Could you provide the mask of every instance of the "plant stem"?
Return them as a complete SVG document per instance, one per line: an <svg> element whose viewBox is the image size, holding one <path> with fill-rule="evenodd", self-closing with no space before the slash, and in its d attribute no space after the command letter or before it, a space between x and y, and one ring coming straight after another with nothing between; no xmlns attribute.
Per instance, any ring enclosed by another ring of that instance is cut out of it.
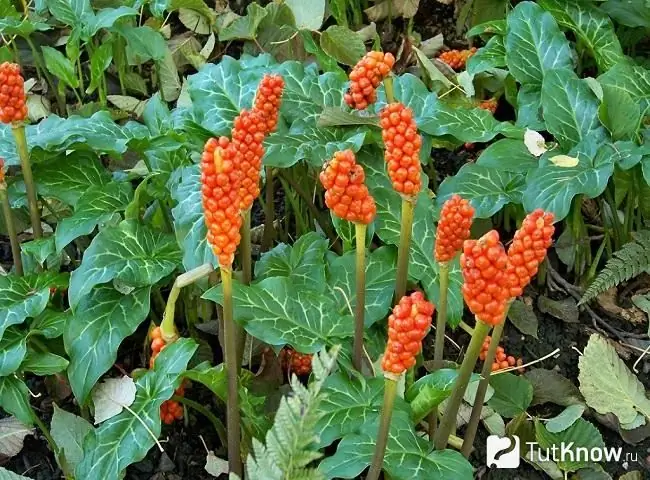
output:
<svg viewBox="0 0 650 480"><path fill-rule="evenodd" d="M30 217L33 230L34 238L38 239L42 237L42 231L36 193L28 150L25 132L25 127L23 123L14 123L12 126L12 131L15 139L17 151L20 158L22 172L26 189Z"/></svg>
<svg viewBox="0 0 650 480"><path fill-rule="evenodd" d="M434 354L433 371L441 369L443 364L443 356L445 331L447 320L447 303L449 276L449 265L446 261L439 264L439 283L440 295L438 305L438 310L436 320L436 330L434 350ZM437 420L438 410L436 406L429 415L428 421L429 427L429 437L433 440L437 426Z"/></svg>
<svg viewBox="0 0 650 480"><path fill-rule="evenodd" d="M85 92L85 88L83 76L83 72L81 62L81 54L79 54L77 58L77 67L79 82L80 87L80 91L83 93Z"/></svg>
<svg viewBox="0 0 650 480"><path fill-rule="evenodd" d="M261 248L263 252L268 250L272 247L275 236L275 230L274 226L275 218L274 198L273 171L273 167L266 167L265 170L266 181L265 188L265 203L264 208L265 222L264 231Z"/></svg>
<svg viewBox="0 0 650 480"><path fill-rule="evenodd" d="M233 315L232 288L232 268L221 266L221 274L223 289L223 302L225 359L228 381L227 416L227 440L229 471L236 474L241 478L242 474L242 468L240 448L240 418L238 392L238 378L237 337Z"/></svg>
<svg viewBox="0 0 650 480"><path fill-rule="evenodd" d="M3 182L0 186L0 201L2 204L2 209L6 227L9 236L14 264L15 273L21 277L23 274L23 270L20 247L14 222L10 204L6 189L6 184Z"/></svg>
<svg viewBox="0 0 650 480"><path fill-rule="evenodd" d="M505 317L504 321L495 326L493 330L489 346L481 373L482 378L479 383L469 421L466 428L464 441L460 452L467 458L468 458L473 448L473 444L480 420L486 393L489 385L489 381L493 363L495 358L497 348L503 332L505 323Z"/></svg>
<svg viewBox="0 0 650 480"><path fill-rule="evenodd" d="M387 443L394 403L397 391L397 378L385 378L384 397L376 443L374 454L371 466L366 480L378 480L383 464L384 455Z"/></svg>
<svg viewBox="0 0 650 480"><path fill-rule="evenodd" d="M490 326L477 319L472 338L458 374L451 397L447 405L443 419L437 432L434 438L434 445L437 450L441 450L445 449L448 443L448 438L456 423L456 418L458 410L481 349L484 340L490 330Z"/></svg>
<svg viewBox="0 0 650 480"><path fill-rule="evenodd" d="M43 434L49 444L52 451L56 455L58 451L57 445L50 433L48 428L38 416L36 412L32 409L32 416L34 421Z"/></svg>
<svg viewBox="0 0 650 480"><path fill-rule="evenodd" d="M390 75L384 79L384 86L386 94L387 101L389 104L395 102L394 91L394 84L393 77Z"/></svg>
<svg viewBox="0 0 650 480"><path fill-rule="evenodd" d="M365 244L367 225L360 223L355 223L356 245L356 294L355 317L355 329L353 355L353 364L357 371L362 372L363 345L365 310L365 290L366 286L365 273Z"/></svg>
<svg viewBox="0 0 650 480"><path fill-rule="evenodd" d="M414 206L414 199L406 199L405 197L402 201L401 227L400 234L400 241L398 249L397 272L396 277L395 304L405 295L408 276L408 272L409 254L413 220Z"/></svg>
<svg viewBox="0 0 650 480"><path fill-rule="evenodd" d="M206 263L187 272L177 277L172 287L165 307L162 321L160 325L163 339L166 343L170 343L174 341L178 338L178 332L175 325L175 308L178 297L182 288L191 284L207 276L214 271L212 265Z"/></svg>
<svg viewBox="0 0 650 480"><path fill-rule="evenodd" d="M210 420L222 444L225 445L227 441L227 435L226 430L221 420L214 415L211 411L199 403L182 396L173 395L172 400L185 405L195 410L205 416L209 420Z"/></svg>

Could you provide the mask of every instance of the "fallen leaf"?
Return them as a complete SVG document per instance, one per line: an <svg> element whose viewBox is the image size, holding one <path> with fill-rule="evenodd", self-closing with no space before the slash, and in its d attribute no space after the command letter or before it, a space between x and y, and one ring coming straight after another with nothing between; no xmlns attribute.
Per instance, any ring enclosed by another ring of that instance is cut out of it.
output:
<svg viewBox="0 0 650 480"><path fill-rule="evenodd" d="M223 474L227 474L229 470L228 469L228 461L225 460L218 457L210 450L207 455L205 469L207 473L213 476L218 477Z"/></svg>
<svg viewBox="0 0 650 480"><path fill-rule="evenodd" d="M598 295L596 299L600 307L607 312L613 315L618 316L635 325L646 323L648 318L645 312L635 306L628 308L622 308L617 303L617 296L618 292L616 287L613 287ZM632 300L634 303L634 296Z"/></svg>
<svg viewBox="0 0 650 480"><path fill-rule="evenodd" d="M571 168L577 166L579 162L578 158L572 157L565 155L557 155L550 158L550 161L555 165L559 167L567 168Z"/></svg>
<svg viewBox="0 0 650 480"><path fill-rule="evenodd" d="M567 323L579 323L579 311L575 299L570 297L560 300L554 300L542 295L538 298L537 305L540 311L550 315Z"/></svg>
<svg viewBox="0 0 650 480"><path fill-rule="evenodd" d="M27 427L14 417L13 416L1 419L0 420L0 455L11 457L15 456L22 450L25 437L33 434L34 430L35 429Z"/></svg>
<svg viewBox="0 0 650 480"><path fill-rule="evenodd" d="M124 407L128 407L135 401L136 391L136 387L132 377L124 376L120 378L111 378L99 384L93 391L92 396L95 407L95 424L98 424L122 412Z"/></svg>
<svg viewBox="0 0 650 480"><path fill-rule="evenodd" d="M547 150L545 140L543 136L537 132L533 130L527 129L524 135L524 141L525 145L530 153L535 156L538 157L544 154Z"/></svg>
<svg viewBox="0 0 650 480"><path fill-rule="evenodd" d="M533 336L534 338L538 338L538 320L530 302L525 302L521 300L515 300L511 305L508 311L508 318L517 329L523 334Z"/></svg>

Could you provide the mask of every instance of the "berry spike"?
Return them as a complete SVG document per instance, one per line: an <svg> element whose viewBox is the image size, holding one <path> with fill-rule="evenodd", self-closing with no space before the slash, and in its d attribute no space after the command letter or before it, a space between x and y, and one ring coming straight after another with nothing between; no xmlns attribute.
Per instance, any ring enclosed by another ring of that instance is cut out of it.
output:
<svg viewBox="0 0 650 480"><path fill-rule="evenodd" d="M26 96L24 90L24 80L21 74L19 65L7 62L5 62L0 65L0 121L6 124L23 121L27 116Z"/></svg>
<svg viewBox="0 0 650 480"><path fill-rule="evenodd" d="M460 70L464 68L468 59L478 50L475 46L470 49L464 50L451 50L444 52L439 55L438 60L446 64L450 67L455 70Z"/></svg>
<svg viewBox="0 0 650 480"><path fill-rule="evenodd" d="M554 215L541 209L537 209L525 217L520 228L516 231L508 252L508 264L507 269L510 288L510 296L514 298L521 295L525 287L529 284L531 279L537 272L546 255L548 249L552 243Z"/></svg>
<svg viewBox="0 0 650 480"><path fill-rule="evenodd" d="M235 203L242 212L251 208L254 200L259 196L260 190L259 182L263 156L264 152L263 145L267 124L263 116L256 110L249 111L244 110L235 118L232 131L232 140L229 147L233 156L235 168L240 172L239 201Z"/></svg>
<svg viewBox="0 0 650 480"><path fill-rule="evenodd" d="M253 110L258 111L265 118L266 134L273 132L276 129L277 125L282 95L285 83L283 78L279 75L265 74L258 87Z"/></svg>
<svg viewBox="0 0 650 480"><path fill-rule="evenodd" d="M495 97L490 99L479 102L478 108L488 111L494 115L496 112L498 105L498 101Z"/></svg>
<svg viewBox="0 0 650 480"><path fill-rule="evenodd" d="M465 240L460 261L464 280L462 290L465 301L472 312L479 320L488 325L495 326L504 320L507 304L510 296L508 276L506 271L508 258L503 246L500 242L498 232L492 230L478 240Z"/></svg>
<svg viewBox="0 0 650 480"><path fill-rule="evenodd" d="M394 190L406 197L415 197L418 193L421 186L420 176L421 168L419 156L421 145L421 140L413 114L412 110L400 103L393 103L386 106L380 113L380 123L382 130L382 136L385 146L385 159L387 163L387 168Z"/></svg>
<svg viewBox="0 0 650 480"><path fill-rule="evenodd" d="M376 214L376 208L374 200L365 184L365 174L362 166L356 163L355 155L351 149L334 153L333 159L326 163L320 175L320 180L325 190L325 201L327 206L339 218L355 223L368 224L373 220Z"/></svg>
<svg viewBox="0 0 650 480"><path fill-rule="evenodd" d="M454 195L443 204L436 233L435 250L435 257L438 262L447 262L451 260L462 250L463 242L469 238L474 211L468 201L457 195Z"/></svg>
<svg viewBox="0 0 650 480"><path fill-rule="evenodd" d="M434 310L434 305L426 300L421 292L416 291L410 295L402 297L394 309L388 320L389 326L387 347L382 362L382 368L387 374L399 375L416 364L416 355L421 351L422 341L431 325L432 317Z"/></svg>
<svg viewBox="0 0 650 480"><path fill-rule="evenodd" d="M394 56L390 53L385 53L377 51L371 51L366 54L354 67L349 75L350 81L350 85L348 91L344 97L346 104L352 108L359 110L363 110L376 101L376 90L380 84L389 74L395 62Z"/></svg>
<svg viewBox="0 0 650 480"><path fill-rule="evenodd" d="M234 157L234 151L231 147L231 143L226 137L222 137L218 140L213 137L206 142L201 161L202 174L201 178L202 186L202 197L205 221L208 230L207 239L219 261L221 267L230 267L234 259L234 254L241 239L240 234L242 219L239 209L241 173L235 166Z"/></svg>

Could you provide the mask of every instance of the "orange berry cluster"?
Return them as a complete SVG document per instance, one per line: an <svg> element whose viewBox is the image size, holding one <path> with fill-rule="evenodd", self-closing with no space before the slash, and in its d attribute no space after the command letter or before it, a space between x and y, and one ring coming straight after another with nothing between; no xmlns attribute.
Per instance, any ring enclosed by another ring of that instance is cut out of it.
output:
<svg viewBox="0 0 650 480"><path fill-rule="evenodd" d="M530 214L526 216L520 228L516 231L508 252L508 260L507 271L509 283L509 293L511 297L516 297L521 295L533 276L537 273L539 266L543 261L546 255L547 249L551 246L554 229L553 222L555 216L551 213L545 212L541 209L537 209Z"/></svg>
<svg viewBox="0 0 650 480"><path fill-rule="evenodd" d="M382 368L384 372L399 375L416 364L416 355L420 352L422 341L430 327L434 310L434 305L427 301L422 292L416 291L410 295L404 296L394 308L388 320L388 340L386 350L382 362Z"/></svg>
<svg viewBox="0 0 650 480"><path fill-rule="evenodd" d="M503 246L500 242L498 232L493 229L478 240L465 240L460 261L464 280L462 291L466 303L474 315L480 320L488 325L495 326L504 320L506 306L509 299L508 276L506 272L508 257Z"/></svg>
<svg viewBox="0 0 650 480"><path fill-rule="evenodd" d="M23 121L27 116L26 96L24 90L24 81L20 71L19 65L7 62L0 64L0 121L7 124L15 122Z"/></svg>
<svg viewBox="0 0 650 480"><path fill-rule="evenodd" d="M325 201L327 206L340 218L354 223L369 224L374 218L376 214L376 208L374 200L365 184L365 174L362 166L356 163L355 156L352 150L335 152L333 159L326 163L320 175L320 180L325 190Z"/></svg>
<svg viewBox="0 0 650 480"><path fill-rule="evenodd" d="M382 130L382 136L385 146L385 159L387 163L387 168L394 190L403 195L410 197L416 196L421 187L420 174L421 168L419 156L421 145L421 138L417 131L417 127L412 110L399 103L393 103L386 106L380 113L380 123Z"/></svg>
<svg viewBox="0 0 650 480"><path fill-rule="evenodd" d="M464 68L468 59L478 50L475 46L470 49L464 50L451 50L444 52L439 55L438 59L450 67L455 70L460 70Z"/></svg>
<svg viewBox="0 0 650 480"><path fill-rule="evenodd" d="M479 102L479 108L482 109L486 110L492 113L494 115L496 111L498 106L498 101L495 97L490 99Z"/></svg>
<svg viewBox="0 0 650 480"><path fill-rule="evenodd" d="M280 351L280 360L283 371L285 371L289 374L294 373L299 376L309 375L312 370L312 354L304 354L297 351L290 347L286 347Z"/></svg>
<svg viewBox="0 0 650 480"><path fill-rule="evenodd" d="M349 75L351 83L348 91L344 97L346 104L352 108L359 110L363 110L376 101L376 91L383 79L387 77L391 70L395 62L394 56L390 53L385 53L377 51L371 51L366 54L355 66Z"/></svg>
<svg viewBox="0 0 650 480"><path fill-rule="evenodd" d="M161 329L158 325L150 332L151 346L151 354L149 363L149 367L153 369L154 365L155 359L164 348L166 348L166 343L162 337L162 333Z"/></svg>
<svg viewBox="0 0 650 480"><path fill-rule="evenodd" d="M263 115L256 110L248 111L244 110L235 118L232 133L232 139L230 147L233 151L237 169L241 172L241 182L239 190L239 209L245 211L251 208L254 200L259 196L260 190L259 184L262 159L264 153L263 144L268 125Z"/></svg>
<svg viewBox="0 0 650 480"><path fill-rule="evenodd" d="M516 366L520 366L524 364L522 358L516 359L511 355L507 355L504 348L502 346L498 346L496 350L495 358L490 371L495 371ZM491 341L491 337L487 336L482 346L479 356L480 360L485 361ZM523 372L523 367L517 370L521 373Z"/></svg>
<svg viewBox="0 0 650 480"><path fill-rule="evenodd" d="M265 119L266 126L265 131L266 134L273 132L277 125L282 94L285 84L283 78L279 75L275 75L265 74L258 87L253 108L253 110L260 112Z"/></svg>
<svg viewBox="0 0 650 480"><path fill-rule="evenodd" d="M230 140L222 136L219 140L212 138L206 142L202 156L201 163L202 200L205 220L208 231L207 239L219 261L219 265L227 267L231 265L234 259L234 254L241 240L240 231L242 223L239 207L240 172L236 166L234 149L230 148Z"/></svg>
<svg viewBox="0 0 650 480"><path fill-rule="evenodd" d="M435 246L435 257L438 262L447 262L453 259L462 249L464 241L469 238L471 225L473 220L474 210L467 200L463 199L458 195L454 195L444 203L441 211L440 218L437 228Z"/></svg>
<svg viewBox="0 0 650 480"><path fill-rule="evenodd" d="M181 420L184 414L184 410L182 406L179 402L172 400L165 400L161 405L160 409L161 419L165 424L170 425L176 420ZM185 393L185 388L183 383L181 386L175 390L175 394L182 397Z"/></svg>

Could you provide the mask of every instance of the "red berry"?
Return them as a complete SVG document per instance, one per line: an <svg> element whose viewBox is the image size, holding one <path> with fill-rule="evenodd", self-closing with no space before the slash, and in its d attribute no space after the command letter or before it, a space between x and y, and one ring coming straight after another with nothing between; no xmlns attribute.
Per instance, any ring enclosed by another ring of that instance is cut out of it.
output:
<svg viewBox="0 0 650 480"><path fill-rule="evenodd" d="M496 111L498 106L498 100L494 98L486 100L480 102L479 104L479 108L482 109L486 110L492 113L494 115Z"/></svg>
<svg viewBox="0 0 650 480"><path fill-rule="evenodd" d="M309 375L311 372L312 354L304 354L297 351L290 347L285 347L280 353L280 360L282 368L290 375L294 373L299 376Z"/></svg>
<svg viewBox="0 0 650 480"><path fill-rule="evenodd" d="M363 110L376 101L376 90L382 81L390 72L395 62L394 56L390 53L386 53L375 51L370 51L355 66L349 75L350 81L350 85L348 90L344 97L345 103L353 109Z"/></svg>
<svg viewBox="0 0 650 480"><path fill-rule="evenodd" d="M460 70L464 68L468 59L478 50L475 46L470 49L466 50L451 50L444 52L439 55L438 59L449 66L455 70Z"/></svg>
<svg viewBox="0 0 650 480"><path fill-rule="evenodd" d="M464 241L469 238L474 211L467 200L461 199L459 195L454 195L443 204L436 233L435 250L435 254L437 262L447 262L453 259L457 253L461 251Z"/></svg>
<svg viewBox="0 0 650 480"><path fill-rule="evenodd" d="M285 83L283 79L280 75L275 75L265 74L258 87L253 110L259 112L265 120L265 134L273 132L277 125L279 110L281 103L281 99Z"/></svg>
<svg viewBox="0 0 650 480"><path fill-rule="evenodd" d="M19 65L7 62L5 62L0 65L0 121L6 124L23 121L27 116L26 96L23 88L24 81L20 71Z"/></svg>

